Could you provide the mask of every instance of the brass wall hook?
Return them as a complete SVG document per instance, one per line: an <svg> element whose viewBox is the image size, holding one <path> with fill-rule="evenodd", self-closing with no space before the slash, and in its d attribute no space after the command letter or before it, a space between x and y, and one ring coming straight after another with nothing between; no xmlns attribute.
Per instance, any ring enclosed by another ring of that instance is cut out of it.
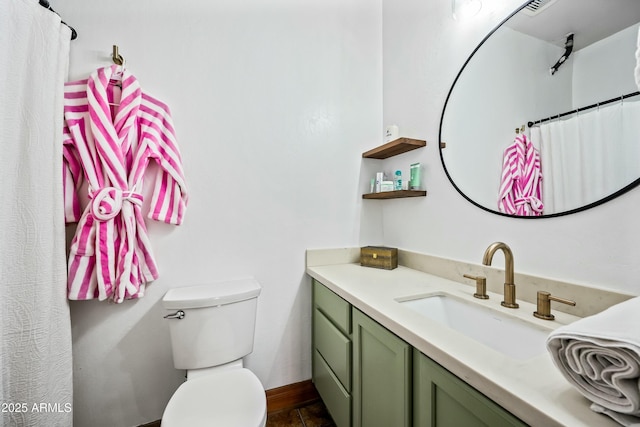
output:
<svg viewBox="0 0 640 427"><path fill-rule="evenodd" d="M115 64L122 66L124 63L124 58L119 53L119 49L117 45L113 45L112 55L112 59Z"/></svg>

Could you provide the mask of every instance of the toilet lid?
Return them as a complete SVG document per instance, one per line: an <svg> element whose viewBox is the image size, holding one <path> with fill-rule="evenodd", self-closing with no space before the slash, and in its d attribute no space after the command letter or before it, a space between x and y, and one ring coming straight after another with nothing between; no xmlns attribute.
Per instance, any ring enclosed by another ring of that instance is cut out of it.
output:
<svg viewBox="0 0 640 427"><path fill-rule="evenodd" d="M164 412L162 419L162 427L209 427L213 426L236 427L263 427L266 422L266 400L264 388L257 377L249 369L241 368L221 372L188 380L179 387L171 398Z"/></svg>

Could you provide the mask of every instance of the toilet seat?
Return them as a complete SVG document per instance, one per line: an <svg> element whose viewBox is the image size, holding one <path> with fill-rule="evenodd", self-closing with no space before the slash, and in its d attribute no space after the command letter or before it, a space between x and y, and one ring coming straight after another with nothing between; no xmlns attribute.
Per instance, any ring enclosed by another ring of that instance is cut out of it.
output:
<svg viewBox="0 0 640 427"><path fill-rule="evenodd" d="M237 427L264 427L266 423L266 398L264 389L258 378L249 370L245 368L238 368L191 379L185 382L179 387L171 398L164 412L161 423L161 427L209 427L214 426Z"/></svg>

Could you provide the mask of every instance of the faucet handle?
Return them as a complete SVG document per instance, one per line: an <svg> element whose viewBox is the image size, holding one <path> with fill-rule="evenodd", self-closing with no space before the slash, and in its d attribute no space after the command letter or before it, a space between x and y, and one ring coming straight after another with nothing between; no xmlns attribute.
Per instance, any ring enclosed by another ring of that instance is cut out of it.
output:
<svg viewBox="0 0 640 427"><path fill-rule="evenodd" d="M486 278L482 276L472 276L464 273L463 277L471 279L476 281L476 293L473 294L474 297L480 299L488 299L489 297L486 292Z"/></svg>
<svg viewBox="0 0 640 427"><path fill-rule="evenodd" d="M551 314L550 301L554 301L566 304L571 306L575 306L577 302L570 300L566 299L557 297L552 295L548 292L544 291L537 291L537 310L533 314L535 317L546 320L554 320L555 316Z"/></svg>

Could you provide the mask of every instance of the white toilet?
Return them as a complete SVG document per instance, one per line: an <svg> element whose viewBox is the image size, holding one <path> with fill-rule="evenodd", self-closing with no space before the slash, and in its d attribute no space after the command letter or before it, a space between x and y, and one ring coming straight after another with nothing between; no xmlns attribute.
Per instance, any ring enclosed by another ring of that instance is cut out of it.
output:
<svg viewBox="0 0 640 427"><path fill-rule="evenodd" d="M175 288L168 291L163 299L163 306L171 312L165 316L169 321L175 369L187 369L187 380L176 390L165 409L161 423L161 427L197 427L201 426L248 427L264 427L266 423L266 400L264 388L258 378L249 370L243 367L242 358L252 352L253 348L257 300L261 287L253 278L201 286Z"/></svg>

